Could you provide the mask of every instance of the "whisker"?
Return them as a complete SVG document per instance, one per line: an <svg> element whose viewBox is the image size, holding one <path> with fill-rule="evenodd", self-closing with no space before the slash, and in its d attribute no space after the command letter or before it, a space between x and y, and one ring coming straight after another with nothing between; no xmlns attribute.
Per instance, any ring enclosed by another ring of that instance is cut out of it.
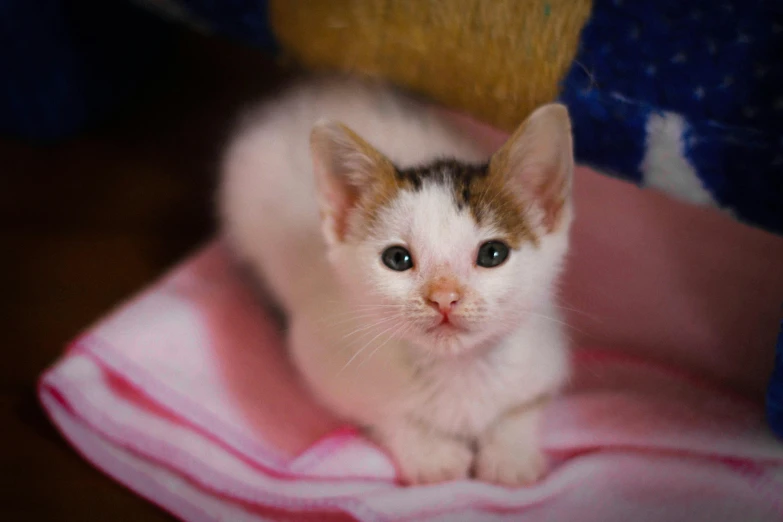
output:
<svg viewBox="0 0 783 522"><path fill-rule="evenodd" d="M343 340L357 333L364 331L400 318L403 315L395 315L393 316L384 318L371 324L367 325L363 325L348 333L342 336L341 340Z"/></svg>
<svg viewBox="0 0 783 522"><path fill-rule="evenodd" d="M345 317L340 320L332 320L331 318L327 317L322 318L317 321L318 324L324 326L339 326L344 325L348 323L355 322L366 322L378 318L376 314L365 314L367 315L351 316Z"/></svg>
<svg viewBox="0 0 783 522"><path fill-rule="evenodd" d="M389 309L402 309L406 306L402 305L366 305L368 306L355 307L355 308L331 315L331 316L336 318L343 317L349 315L354 315L361 312L370 315L371 312L376 311L383 311Z"/></svg>
<svg viewBox="0 0 783 522"><path fill-rule="evenodd" d="M351 316L346 316L339 320L333 320L327 317L320 320L320 324L338 325L342 325L354 321L364 321L376 318L378 318L378 313L368 313L349 315Z"/></svg>
<svg viewBox="0 0 783 522"><path fill-rule="evenodd" d="M352 355L343 367L337 374L339 376L350 364L354 360L376 339L380 336L398 326L395 324L379 333L372 338L366 343L358 350Z"/></svg>
<svg viewBox="0 0 783 522"><path fill-rule="evenodd" d="M351 307L357 308L366 307L399 307L404 306L404 304L398 303L354 303L349 301L347 302L344 300L328 300L326 301L328 304L343 305L347 305Z"/></svg>
<svg viewBox="0 0 783 522"><path fill-rule="evenodd" d="M358 308L389 308L387 307L396 308L400 308L406 306L403 304L381 303L377 303L375 304L362 304L354 305Z"/></svg>
<svg viewBox="0 0 783 522"><path fill-rule="evenodd" d="M535 312L531 310L525 310L525 314L526 313L535 317L542 318L561 325L565 326L568 330L572 330L577 332L581 334L595 339L596 337L579 328L576 327L564 320L539 313ZM517 326L518 322L517 324L515 321L508 319L505 324L513 326Z"/></svg>
<svg viewBox="0 0 783 522"><path fill-rule="evenodd" d="M409 331L412 325L409 324L402 323L398 325L397 329L388 336L386 340L377 346L364 360L360 362L357 368L359 368L364 364L370 360L373 356L376 353L383 347L392 339L399 336L403 333Z"/></svg>
<svg viewBox="0 0 783 522"><path fill-rule="evenodd" d="M573 312L581 315L596 321L600 321L599 317L595 315L585 311L571 307L555 304L556 307L561 310Z"/></svg>

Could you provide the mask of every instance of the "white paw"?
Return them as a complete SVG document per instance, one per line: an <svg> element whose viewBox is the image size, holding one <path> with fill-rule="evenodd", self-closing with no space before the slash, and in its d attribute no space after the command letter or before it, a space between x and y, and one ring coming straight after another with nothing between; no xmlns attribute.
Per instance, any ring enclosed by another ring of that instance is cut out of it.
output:
<svg viewBox="0 0 783 522"><path fill-rule="evenodd" d="M520 486L534 484L547 472L548 464L546 456L540 448L538 431L539 427L540 408L535 407L504 418L480 439L476 463L476 476L479 480L507 486Z"/></svg>
<svg viewBox="0 0 783 522"><path fill-rule="evenodd" d="M500 439L479 448L476 465L476 478L483 481L508 486L519 486L530 485L538 481L547 471L547 457L537 446L526 444L522 441L515 441L511 443L506 443Z"/></svg>
<svg viewBox="0 0 783 522"><path fill-rule="evenodd" d="M391 450L400 472L400 478L405 484L412 485L437 483L468 478L474 455L467 443L455 439L434 435L421 435L409 438L407 444L397 444Z"/></svg>

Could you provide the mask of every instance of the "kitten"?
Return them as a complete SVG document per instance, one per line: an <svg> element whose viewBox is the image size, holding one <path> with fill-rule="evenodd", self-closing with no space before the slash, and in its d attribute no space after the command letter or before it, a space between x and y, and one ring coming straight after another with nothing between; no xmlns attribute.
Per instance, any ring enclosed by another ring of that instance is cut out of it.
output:
<svg viewBox="0 0 783 522"><path fill-rule="evenodd" d="M536 110L491 158L436 114L434 108L381 86L343 78L298 85L250 116L225 156L219 201L223 230L232 249L254 270L288 314L290 355L315 397L339 415L359 425L394 457L403 480L412 484L461 479L474 473L477 479L514 486L534 482L545 472L545 460L537 439L540 411L566 378L568 369L567 343L558 316L553 287L566 253L571 219L572 140L567 109L554 103Z"/></svg>

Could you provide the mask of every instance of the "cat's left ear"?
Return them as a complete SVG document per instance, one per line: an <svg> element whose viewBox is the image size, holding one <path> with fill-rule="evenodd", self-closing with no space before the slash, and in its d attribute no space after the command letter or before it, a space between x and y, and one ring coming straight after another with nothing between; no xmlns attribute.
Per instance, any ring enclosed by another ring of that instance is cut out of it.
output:
<svg viewBox="0 0 783 522"><path fill-rule="evenodd" d="M552 232L570 223L570 199L574 164L571 125L567 109L563 104L549 104L539 108L528 117L490 161L490 173L494 176L499 176L524 205L532 210L533 215L546 232Z"/></svg>
<svg viewBox="0 0 783 522"><path fill-rule="evenodd" d="M314 125L311 133L310 144L324 234L330 244L344 240L347 232L348 218L356 208L362 194L386 180L394 178L395 168L389 160L349 128L341 123L333 121L320 121Z"/></svg>

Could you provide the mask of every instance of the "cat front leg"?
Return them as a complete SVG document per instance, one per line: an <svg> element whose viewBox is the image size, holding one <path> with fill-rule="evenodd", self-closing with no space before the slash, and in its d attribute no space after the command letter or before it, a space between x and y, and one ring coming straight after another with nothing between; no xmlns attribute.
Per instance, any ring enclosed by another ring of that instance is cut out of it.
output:
<svg viewBox="0 0 783 522"><path fill-rule="evenodd" d="M407 419L401 419L396 422L390 422L377 425L368 430L369 435L388 450L395 461L401 478L404 483L410 485L437 483L468 478L474 457L470 441L439 432L422 423Z"/></svg>
<svg viewBox="0 0 783 522"><path fill-rule="evenodd" d="M542 412L548 400L542 398L515 408L503 415L483 434L479 437L475 472L478 480L509 486L529 485L539 480L547 470L547 459L540 446L540 428Z"/></svg>

